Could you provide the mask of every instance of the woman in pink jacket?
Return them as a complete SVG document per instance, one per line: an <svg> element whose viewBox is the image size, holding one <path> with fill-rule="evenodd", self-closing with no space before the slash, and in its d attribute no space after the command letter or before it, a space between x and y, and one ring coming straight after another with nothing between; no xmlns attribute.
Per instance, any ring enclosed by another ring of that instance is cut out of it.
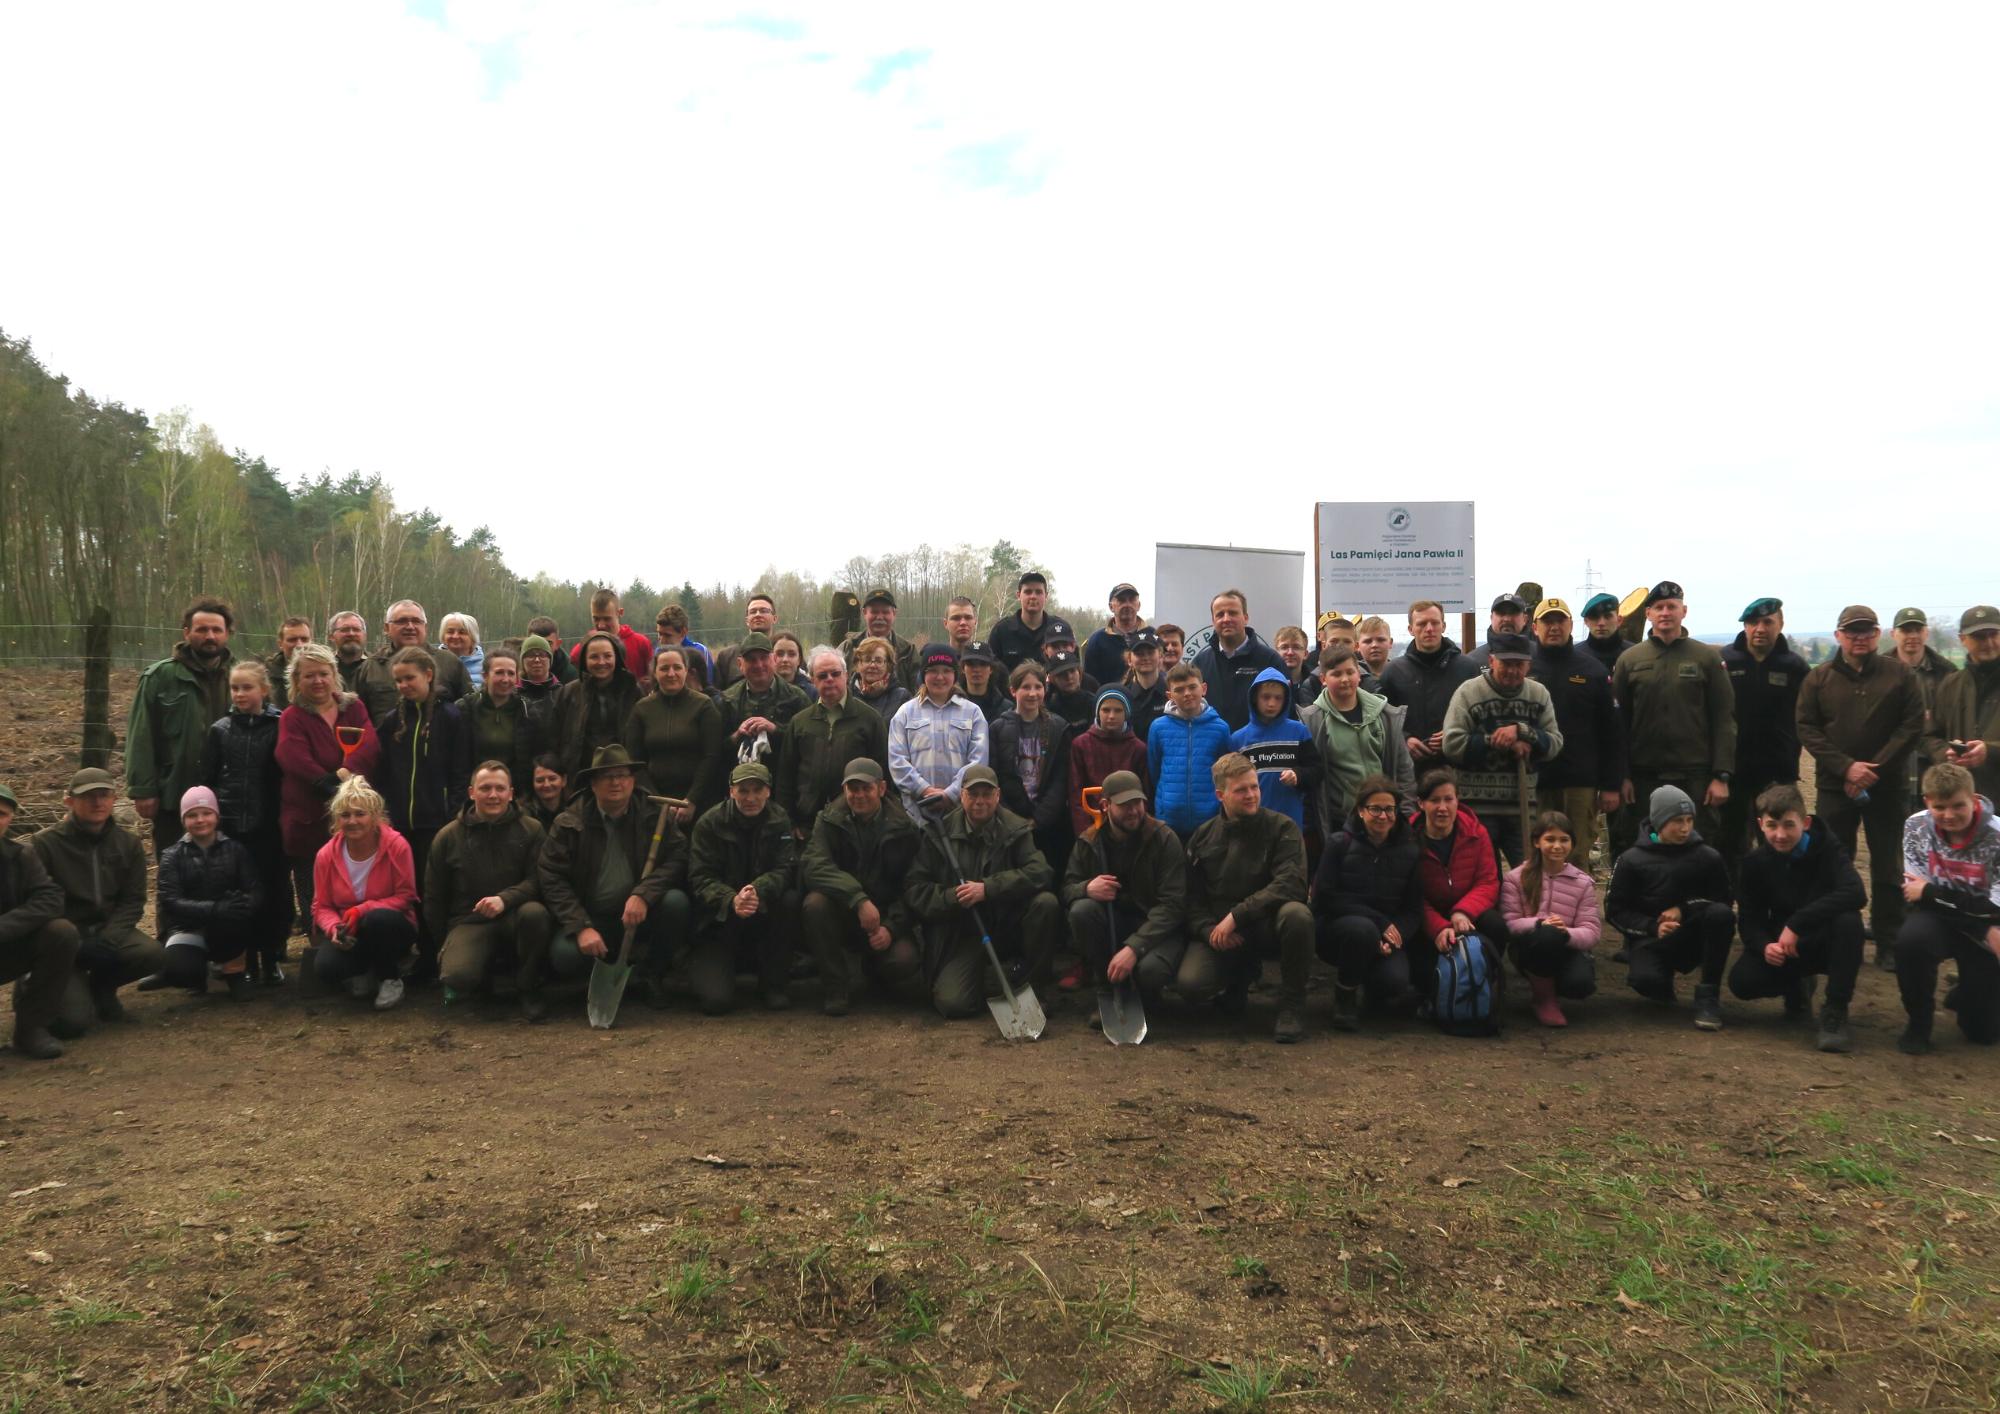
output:
<svg viewBox="0 0 2000 1414"><path fill-rule="evenodd" d="M1503 877L1500 909L1509 929L1516 965L1529 978L1535 1015L1544 1024L1556 1028L1568 1024L1557 998L1580 1000L1595 993L1594 947L1600 934L1600 912L1594 882L1588 873L1569 863L1574 828L1566 815L1548 811L1534 821L1532 845L1536 856Z"/></svg>
<svg viewBox="0 0 2000 1414"><path fill-rule="evenodd" d="M376 1010L392 1009L405 995L401 969L418 941L416 906L418 894L412 852L405 838L387 824L384 799L361 777L350 777L337 789L330 806L336 833L315 856L313 922L327 943L318 949L314 963L318 978L329 984L346 982L357 999L374 993Z"/></svg>

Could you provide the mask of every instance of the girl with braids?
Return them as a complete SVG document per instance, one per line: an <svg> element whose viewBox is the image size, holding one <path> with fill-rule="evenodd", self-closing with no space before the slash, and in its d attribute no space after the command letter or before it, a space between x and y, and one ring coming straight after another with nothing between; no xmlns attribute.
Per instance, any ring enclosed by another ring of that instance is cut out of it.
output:
<svg viewBox="0 0 2000 1414"><path fill-rule="evenodd" d="M1067 808L1068 724L1045 708L1047 673L1040 663L1025 661L1014 667L1007 682L1015 705L992 721L989 739L989 761L1000 781L1002 807L1034 825L1036 844L1055 871L1066 865L1069 848L1069 825Z"/></svg>
<svg viewBox="0 0 2000 1414"><path fill-rule="evenodd" d="M1529 978L1535 1015L1545 1025L1558 1028L1567 1024L1557 997L1579 1001L1595 991L1594 948L1600 934L1599 905L1591 876L1569 861L1574 839L1573 823L1561 812L1544 812L1533 823L1529 859L1503 877L1500 909L1507 925L1516 966Z"/></svg>

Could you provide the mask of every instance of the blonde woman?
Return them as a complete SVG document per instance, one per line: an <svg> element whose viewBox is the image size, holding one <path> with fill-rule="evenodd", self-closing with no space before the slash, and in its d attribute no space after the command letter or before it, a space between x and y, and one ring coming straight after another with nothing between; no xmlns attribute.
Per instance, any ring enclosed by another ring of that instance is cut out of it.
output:
<svg viewBox="0 0 2000 1414"><path fill-rule="evenodd" d="M387 821L384 798L362 778L350 777L338 788L329 807L336 833L317 854L314 873L313 921L328 944L318 950L314 966L319 979L330 984L346 982L357 999L373 994L377 1011L396 1006L405 994L401 968L418 941L416 906L418 893L413 856L406 840Z"/></svg>

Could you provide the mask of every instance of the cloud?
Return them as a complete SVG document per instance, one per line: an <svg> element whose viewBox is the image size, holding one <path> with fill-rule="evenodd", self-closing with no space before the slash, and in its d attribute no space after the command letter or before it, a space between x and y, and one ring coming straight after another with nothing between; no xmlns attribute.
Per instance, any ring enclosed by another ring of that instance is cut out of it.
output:
<svg viewBox="0 0 2000 1414"><path fill-rule="evenodd" d="M1044 180L1044 170L1025 162L1026 136L1015 134L954 147L944 154L944 168L955 183L971 189L998 189L1009 195L1025 195L1039 190Z"/></svg>
<svg viewBox="0 0 2000 1414"><path fill-rule="evenodd" d="M912 71L924 63L930 56L931 51L924 49L903 49L894 53L871 60L866 72L856 85L860 91L872 96L878 94L899 74Z"/></svg>
<svg viewBox="0 0 2000 1414"><path fill-rule="evenodd" d="M712 30L738 30L788 42L802 38L805 32L805 25L799 20L776 18L759 14L744 14L708 22L705 27Z"/></svg>

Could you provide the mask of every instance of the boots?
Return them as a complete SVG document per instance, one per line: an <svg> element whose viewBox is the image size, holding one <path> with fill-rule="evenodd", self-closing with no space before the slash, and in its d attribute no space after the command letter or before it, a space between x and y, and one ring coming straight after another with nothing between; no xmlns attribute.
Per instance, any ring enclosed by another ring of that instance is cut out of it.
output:
<svg viewBox="0 0 2000 1414"><path fill-rule="evenodd" d="M1847 1025L1847 1007L1843 1004L1829 1003L1823 1005L1820 1013L1816 1045L1819 1051L1844 1054L1852 1051L1852 1044Z"/></svg>
<svg viewBox="0 0 2000 1414"><path fill-rule="evenodd" d="M1281 1044L1293 1044L1303 1039L1302 1003L1287 999L1280 1007L1274 1028L1274 1042Z"/></svg>
<svg viewBox="0 0 2000 1414"><path fill-rule="evenodd" d="M62 1045L46 1028L17 1023L12 1040L13 1049L18 1053L29 1058L44 1060L60 1058L64 1054Z"/></svg>
<svg viewBox="0 0 2000 1414"><path fill-rule="evenodd" d="M1533 1010L1538 1021L1545 1026L1560 1028L1567 1026L1567 1019L1562 1011L1556 995L1553 979L1529 976Z"/></svg>
<svg viewBox="0 0 2000 1414"><path fill-rule="evenodd" d="M1706 1031L1719 1031L1723 1025L1719 1009L1720 984L1697 984L1694 992L1695 1015L1694 1027Z"/></svg>
<svg viewBox="0 0 2000 1414"><path fill-rule="evenodd" d="M1793 983L1784 996L1785 1019L1795 1024L1808 1024L1812 1019L1812 1003L1818 980L1817 976L1807 976Z"/></svg>
<svg viewBox="0 0 2000 1414"><path fill-rule="evenodd" d="M1332 1024L1336 1031L1353 1032L1358 1029L1358 987L1336 986Z"/></svg>
<svg viewBox="0 0 2000 1414"><path fill-rule="evenodd" d="M1897 1042L1897 1049L1905 1055L1920 1056L1930 1053L1933 1014L1926 1014L1920 1017L1912 1015L1909 1019L1906 1029Z"/></svg>

